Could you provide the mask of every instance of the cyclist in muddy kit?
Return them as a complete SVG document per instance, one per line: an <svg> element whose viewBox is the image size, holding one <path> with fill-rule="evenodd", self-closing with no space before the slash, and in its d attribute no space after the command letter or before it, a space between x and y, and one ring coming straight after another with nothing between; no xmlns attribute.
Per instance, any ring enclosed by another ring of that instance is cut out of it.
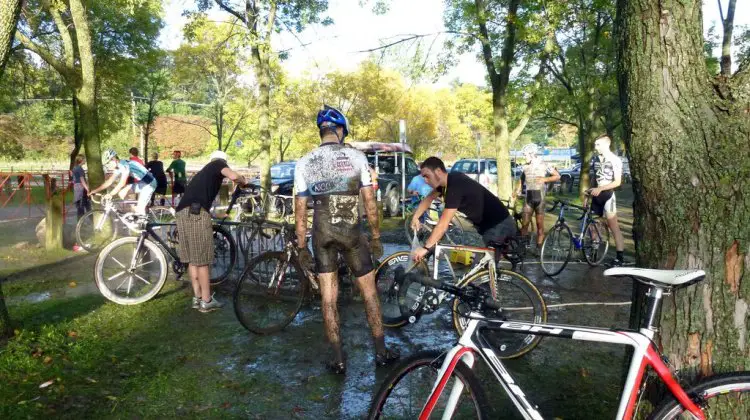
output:
<svg viewBox="0 0 750 420"><path fill-rule="evenodd" d="M384 366L397 359L400 354L386 348L380 308L374 276L373 257L378 258L382 255L377 207L366 157L362 152L344 146L343 142L349 131L348 122L341 112L329 106L325 106L317 115L317 125L320 131L321 142L320 146L297 161L295 171L295 205L297 245L300 253L300 259L309 261L310 257L306 242L307 224L307 201L312 200L314 210L312 240L316 268L320 285L321 303L326 336L332 347L334 356L326 365L333 372L343 374L346 369L340 338L337 302L338 292L338 258L339 252L356 278L357 285L364 299L367 317L375 343L377 365ZM373 238L369 244L359 222L358 199L361 190L364 199L365 207Z"/></svg>

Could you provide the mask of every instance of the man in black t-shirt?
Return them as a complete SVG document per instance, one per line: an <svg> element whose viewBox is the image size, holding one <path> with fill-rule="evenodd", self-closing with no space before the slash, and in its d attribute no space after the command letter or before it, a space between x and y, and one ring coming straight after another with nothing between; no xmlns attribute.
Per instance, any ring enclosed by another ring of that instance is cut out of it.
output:
<svg viewBox="0 0 750 420"><path fill-rule="evenodd" d="M495 195L478 183L461 172L447 172L443 163L438 157L430 157L421 164L421 174L433 190L420 204L412 217L411 226L416 232L420 227L420 216L427 211L434 200L441 196L445 204L445 208L437 225L423 246L415 252L415 261L421 261L440 240L446 231L453 217L457 211L461 211L473 225L482 237L484 243L488 245L492 242L503 243L507 237L515 235L517 230L515 221L506 208Z"/></svg>
<svg viewBox="0 0 750 420"><path fill-rule="evenodd" d="M195 175L187 186L184 195L176 209L176 221L179 238L178 243L178 254L181 261L188 264L188 269L194 293L192 307L206 313L224 306L211 296L209 279L210 267L214 259L214 248L212 223L210 209L225 177L239 184L246 184L246 179L229 168L226 154L221 151L214 151L210 157L211 161Z"/></svg>

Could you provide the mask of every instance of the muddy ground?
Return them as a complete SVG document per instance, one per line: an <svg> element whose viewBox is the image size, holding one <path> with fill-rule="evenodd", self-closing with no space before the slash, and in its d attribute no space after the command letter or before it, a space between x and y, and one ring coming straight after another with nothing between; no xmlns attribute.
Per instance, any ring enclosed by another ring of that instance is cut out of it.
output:
<svg viewBox="0 0 750 420"><path fill-rule="evenodd" d="M223 287L216 296L229 304L219 312L203 314L189 308L190 289L171 279L157 298L138 306L118 306L99 296L93 283L92 267L95 256L65 252L53 258L36 248L23 228L0 224L0 231L16 242L29 242L16 250L9 244L0 250L5 258L0 271L12 279L2 284L17 334L0 347L0 418L37 418L43 416L71 418L335 418L363 418L374 393L388 372L387 368L375 369L372 344L362 305L346 286L341 301L341 329L349 364L346 376L329 375L322 365L329 352L323 336L321 312L314 306L303 310L295 321L280 333L262 337L247 332L236 320L227 295L232 286ZM531 401L538 405L545 418L605 418L614 416L626 355L623 347L546 339L528 355L507 363ZM536 263L527 263L522 270L541 290L549 307L549 321L603 327L627 327L630 312L631 282L601 276L602 268L589 268L585 263L573 262L558 278L545 277ZM412 325L387 332L387 341L405 356L423 349L448 349L456 340L446 307ZM386 254L407 247L401 221L385 223ZM503 417L513 418L500 387L486 380L487 390ZM611 306L554 306L579 302L616 303ZM624 216L624 230L630 233L630 217ZM619 209L629 210L630 202L623 201Z"/></svg>

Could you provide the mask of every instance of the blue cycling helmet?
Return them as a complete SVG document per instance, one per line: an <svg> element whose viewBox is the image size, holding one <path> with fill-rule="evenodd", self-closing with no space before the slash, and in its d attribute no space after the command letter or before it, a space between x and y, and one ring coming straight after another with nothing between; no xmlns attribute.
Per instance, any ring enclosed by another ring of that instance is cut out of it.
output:
<svg viewBox="0 0 750 420"><path fill-rule="evenodd" d="M324 122L329 122L343 127L343 136L344 138L348 135L349 131L349 125L347 120L343 113L334 108L324 104L324 108L318 113L317 118L317 125L320 129Z"/></svg>

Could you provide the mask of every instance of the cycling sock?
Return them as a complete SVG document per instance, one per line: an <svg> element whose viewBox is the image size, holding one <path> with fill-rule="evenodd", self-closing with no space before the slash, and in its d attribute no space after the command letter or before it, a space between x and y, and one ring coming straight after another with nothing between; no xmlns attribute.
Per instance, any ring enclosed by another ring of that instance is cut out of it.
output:
<svg viewBox="0 0 750 420"><path fill-rule="evenodd" d="M624 258L624 251L616 251L616 257L617 259L622 261Z"/></svg>

